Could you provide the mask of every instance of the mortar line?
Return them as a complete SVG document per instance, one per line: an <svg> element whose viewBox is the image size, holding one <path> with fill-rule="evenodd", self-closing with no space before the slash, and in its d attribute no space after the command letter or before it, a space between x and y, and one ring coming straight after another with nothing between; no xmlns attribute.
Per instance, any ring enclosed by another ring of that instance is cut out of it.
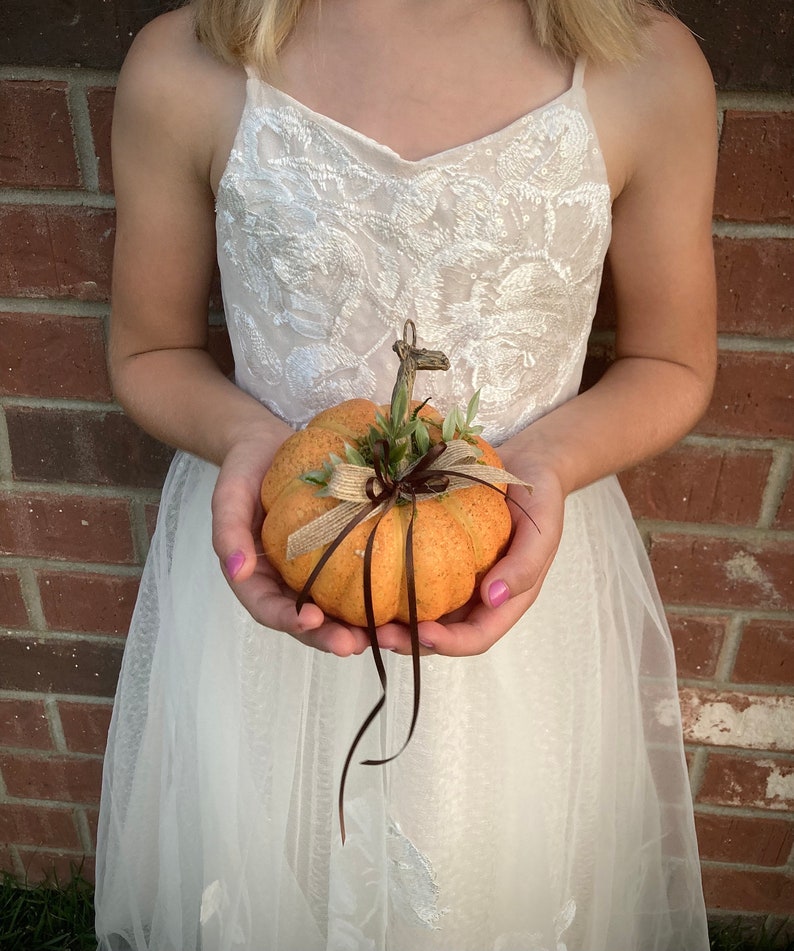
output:
<svg viewBox="0 0 794 951"><path fill-rule="evenodd" d="M744 617L732 616L726 626L725 634L715 670L715 679L725 684L730 683L730 678L740 646L745 623Z"/></svg>
<svg viewBox="0 0 794 951"><path fill-rule="evenodd" d="M87 808L84 804L75 806L73 814L79 837L83 848L86 854L94 854L94 846L91 835L87 817L85 810Z"/></svg>
<svg viewBox="0 0 794 951"><path fill-rule="evenodd" d="M116 564L82 562L64 559L49 559L37 557L27 557L12 555L2 555L0 559L0 566L20 569L29 568L38 570L82 573L117 576L128 578L139 578L142 570L140 565Z"/></svg>
<svg viewBox="0 0 794 951"><path fill-rule="evenodd" d="M779 449L789 449L794 450L794 440L788 440L784 437L774 438L764 437L728 436L721 436L692 433L682 438L677 445L726 450L730 451L735 450L765 451Z"/></svg>
<svg viewBox="0 0 794 951"><path fill-rule="evenodd" d="M765 223L713 219L712 224L712 235L716 237L755 239L779 238L784 239L794 239L794 225L782 223Z"/></svg>
<svg viewBox="0 0 794 951"><path fill-rule="evenodd" d="M43 206L84 207L105 210L115 208L115 200L112 195L88 190L83 191L66 189L62 190L44 189L39 190L25 189L0 188L0 204L7 205Z"/></svg>
<svg viewBox="0 0 794 951"><path fill-rule="evenodd" d="M140 564L144 563L148 554L150 543L145 511L145 500L134 498L130 500L130 520L134 551L136 559Z"/></svg>
<svg viewBox="0 0 794 951"><path fill-rule="evenodd" d="M68 104L72 120L75 148L75 152L80 170L84 188L91 193L99 193L98 165L85 86L81 85L70 84L68 91Z"/></svg>
<svg viewBox="0 0 794 951"><path fill-rule="evenodd" d="M788 338L763 338L733 334L718 333L718 340L720 351L743 352L767 352L774 355L794 352L794 339Z"/></svg>
<svg viewBox="0 0 794 951"><path fill-rule="evenodd" d="M794 530L776 530L772 533L765 529L760 529L754 526L739 526L720 523L701 523L659 520L642 518L636 521L651 533L676 534L711 538L716 541L733 541L738 543L757 544L770 541L783 542L794 541Z"/></svg>
<svg viewBox="0 0 794 951"><path fill-rule="evenodd" d="M13 467L10 440L4 408L0 403L0 481L13 480Z"/></svg>
<svg viewBox="0 0 794 951"><path fill-rule="evenodd" d="M693 803L696 798L702 785L707 763L708 750L704 746L699 746L694 752L691 762L689 773L690 790Z"/></svg>
<svg viewBox="0 0 794 951"><path fill-rule="evenodd" d="M773 456L762 500L757 527L762 528L773 529L773 524L785 494L786 489L790 479L794 476L794 453L783 447L779 447L773 451Z"/></svg>
<svg viewBox="0 0 794 951"><path fill-rule="evenodd" d="M54 397L47 397L5 396L1 402L7 407L18 408L64 410L83 410L104 413L117 413L123 416L123 410L118 404L111 400L105 402L94 400L65 399Z"/></svg>
<svg viewBox="0 0 794 951"><path fill-rule="evenodd" d="M61 754L66 754L70 753L66 740L56 700L51 696L47 696L44 701L45 708L51 728L51 732L55 745L56 751Z"/></svg>
<svg viewBox="0 0 794 951"><path fill-rule="evenodd" d="M103 317L111 311L109 303L81 301L72 299L62 300L43 298L24 298L0 297L0 313L29 313L50 316Z"/></svg>
<svg viewBox="0 0 794 951"><path fill-rule="evenodd" d="M746 92L726 90L717 92L717 108L723 110L774 112L785 112L794 110L794 96L784 92Z"/></svg>
<svg viewBox="0 0 794 951"><path fill-rule="evenodd" d="M0 492L11 492L19 496L38 494L55 496L99 499L140 500L143 504L159 501L160 490L118 486L101 486L93 484L69 483L53 483L22 481L6 481L0 479Z"/></svg>
<svg viewBox="0 0 794 951"><path fill-rule="evenodd" d="M47 630L47 624L36 577L32 567L27 562L18 566L20 581L20 585L31 625L36 635Z"/></svg>
<svg viewBox="0 0 794 951"><path fill-rule="evenodd" d="M70 694L52 692L45 695L61 703L79 703L83 705L92 704L98 706L112 707L114 701L112 697L99 697L90 695ZM43 696L42 692L5 689L0 689L0 701L16 700L31 701L40 701Z"/></svg>
<svg viewBox="0 0 794 951"><path fill-rule="evenodd" d="M0 69L0 80L21 80L25 81L46 80L59 81L82 86L93 86L98 85L115 86L118 78L118 70L104 70L87 67L58 67L36 66L2 65Z"/></svg>
<svg viewBox="0 0 794 951"><path fill-rule="evenodd" d="M678 616L715 617L725 618L727 622L736 616L741 622L759 621L777 621L788 622L794 619L794 611L727 606L670 604L665 604L665 613Z"/></svg>

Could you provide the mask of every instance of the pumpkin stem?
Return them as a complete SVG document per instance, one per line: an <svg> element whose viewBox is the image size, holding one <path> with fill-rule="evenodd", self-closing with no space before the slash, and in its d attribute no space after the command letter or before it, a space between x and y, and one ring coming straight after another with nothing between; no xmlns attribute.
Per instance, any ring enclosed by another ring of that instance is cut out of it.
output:
<svg viewBox="0 0 794 951"><path fill-rule="evenodd" d="M417 370L448 370L450 366L449 359L441 350L431 350L416 347L416 328L413 320L409 319L404 324L402 340L396 341L392 348L400 358L400 365L391 399L393 407L400 391L404 386L407 391L406 409L404 419L398 421L402 424L409 422L413 389Z"/></svg>

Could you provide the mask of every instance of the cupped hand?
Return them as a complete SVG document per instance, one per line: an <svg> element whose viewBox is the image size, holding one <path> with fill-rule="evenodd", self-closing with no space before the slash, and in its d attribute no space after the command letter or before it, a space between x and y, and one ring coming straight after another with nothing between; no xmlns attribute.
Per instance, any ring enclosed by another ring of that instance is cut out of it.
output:
<svg viewBox="0 0 794 951"><path fill-rule="evenodd" d="M296 595L283 581L264 555L260 540L263 512L260 499L260 486L273 455L272 445L264 439L248 439L235 443L224 459L212 498L213 547L220 560L224 574L236 597L257 622L274 630L286 632L308 646L342 656L362 653L370 644L365 631L326 617L319 607L310 603L304 605L299 613L296 609Z"/></svg>
<svg viewBox="0 0 794 951"><path fill-rule="evenodd" d="M510 503L514 534L504 555L485 576L470 602L458 610L435 621L427 621L419 623L419 637L423 648L422 653L434 653L451 656L469 656L484 653L506 634L535 601L555 556L562 533L565 495L559 480L552 470L540 464L525 464L520 472L507 467L533 486L532 494L520 486L510 486L508 493L525 511ZM411 653L410 640L406 631L395 625L388 625L383 638L394 642L398 653Z"/></svg>

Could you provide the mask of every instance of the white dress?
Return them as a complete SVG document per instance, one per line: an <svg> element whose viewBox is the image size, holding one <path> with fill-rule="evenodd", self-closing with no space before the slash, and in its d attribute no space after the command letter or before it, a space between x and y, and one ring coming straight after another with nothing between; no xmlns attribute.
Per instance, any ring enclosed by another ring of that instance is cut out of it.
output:
<svg viewBox="0 0 794 951"><path fill-rule="evenodd" d="M230 592L211 547L210 504L217 468L182 452L172 464L125 654L105 764L97 866L97 925L101 949L176 951L706 951L708 945L670 638L643 548L616 480L608 478L569 497L561 547L537 602L505 637L482 657L424 659L421 712L414 739L389 767L353 766L346 792L347 844L342 848L335 805L341 768L350 742L380 691L371 653L340 660L255 624ZM246 105L217 200L218 251L238 384L297 429L328 405L360 395L387 402L398 363L391 349L408 317L417 324L420 345L446 351L452 370L418 374L416 392L444 411L481 387L485 437L498 444L577 393L610 230L610 196L598 142L586 102L580 61L570 90L491 136L414 162L249 76ZM358 752L361 759L392 754L405 737L412 701L411 660L388 654L389 700Z"/></svg>

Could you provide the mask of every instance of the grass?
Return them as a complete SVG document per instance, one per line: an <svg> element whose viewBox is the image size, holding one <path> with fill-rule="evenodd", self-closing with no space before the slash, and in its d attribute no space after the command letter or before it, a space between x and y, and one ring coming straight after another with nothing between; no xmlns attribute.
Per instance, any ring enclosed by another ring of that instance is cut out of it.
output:
<svg viewBox="0 0 794 951"><path fill-rule="evenodd" d="M93 886L81 876L79 868L75 867L68 883L59 882L56 875L42 884L28 885L5 871L0 882L0 951L96 951L93 923ZM710 926L711 951L794 951L794 932L789 921L771 927L764 923L759 927L740 920Z"/></svg>
<svg viewBox="0 0 794 951"><path fill-rule="evenodd" d="M69 882L60 882L55 874L42 884L27 885L8 873L3 871L0 883L0 951L96 951L96 940L94 932L93 886L81 876L79 867L74 867Z"/></svg>
<svg viewBox="0 0 794 951"><path fill-rule="evenodd" d="M747 924L740 919L720 925L712 924L709 929L711 951L794 951L794 933L789 919L773 926L763 921L760 926Z"/></svg>

